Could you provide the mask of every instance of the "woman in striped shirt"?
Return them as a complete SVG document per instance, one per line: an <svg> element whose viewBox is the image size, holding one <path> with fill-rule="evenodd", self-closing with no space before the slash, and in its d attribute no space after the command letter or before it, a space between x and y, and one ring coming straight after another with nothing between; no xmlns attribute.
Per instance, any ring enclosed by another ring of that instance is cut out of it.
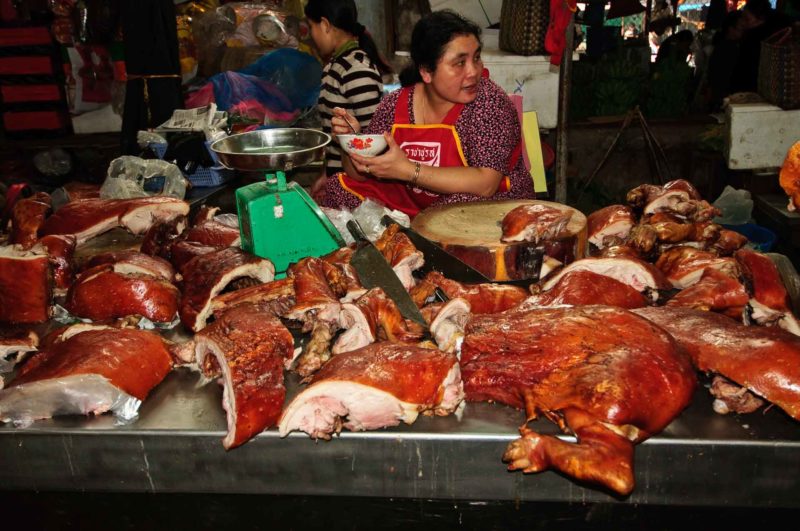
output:
<svg viewBox="0 0 800 531"><path fill-rule="evenodd" d="M357 9L353 0L309 0L305 8L305 14L310 26L312 39L321 57L327 62L323 69L322 82L318 105L324 131L331 134L331 121L334 107L343 108L364 127L369 123L382 95L383 87L381 75L392 71L390 66L383 60L373 40L363 25L359 23ZM341 147L334 141L327 148L327 159L326 176L342 171ZM324 189L324 176L311 188L315 196Z"/></svg>

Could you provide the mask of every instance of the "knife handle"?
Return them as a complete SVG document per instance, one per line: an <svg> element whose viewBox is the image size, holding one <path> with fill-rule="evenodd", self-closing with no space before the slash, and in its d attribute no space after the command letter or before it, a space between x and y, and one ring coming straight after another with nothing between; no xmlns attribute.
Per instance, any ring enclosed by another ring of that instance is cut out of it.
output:
<svg viewBox="0 0 800 531"><path fill-rule="evenodd" d="M383 215L381 219L381 223L384 227L388 227L393 224L398 223L388 215Z"/></svg>
<svg viewBox="0 0 800 531"><path fill-rule="evenodd" d="M354 238L356 242L369 241L360 225L355 219L347 220L346 226L348 230Z"/></svg>

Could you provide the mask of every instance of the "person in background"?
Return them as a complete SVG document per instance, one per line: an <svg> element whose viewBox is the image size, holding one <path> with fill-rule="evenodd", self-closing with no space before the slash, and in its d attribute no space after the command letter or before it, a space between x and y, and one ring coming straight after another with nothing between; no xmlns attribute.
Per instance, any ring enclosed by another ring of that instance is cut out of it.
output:
<svg viewBox="0 0 800 531"><path fill-rule="evenodd" d="M309 0L304 11L310 27L310 33L316 49L326 63L323 69L321 90L318 102L318 108L324 132L330 133L333 109L338 107L347 110L360 125L367 126L383 94L382 75L391 73L392 69L381 56L374 41L363 25L358 22L358 12L353 0ZM326 151L327 158L326 173L312 187L312 194L319 199L327 176L342 171L341 150L337 142L331 142Z"/></svg>
<svg viewBox="0 0 800 531"><path fill-rule="evenodd" d="M414 27L410 52L412 63L400 76L402 88L384 97L365 132L384 135L388 144L387 152L376 157L346 156L343 160L345 172L327 180L325 205L329 207L353 209L365 198L377 199L390 208L400 210L412 217L426 207L439 204L487 199L534 198L531 174L526 170L522 155L521 128L516 108L503 89L489 79L481 58L480 27L451 10L444 10L427 14ZM354 118L340 109L331 121L334 134L349 133L348 121L358 126Z"/></svg>
<svg viewBox="0 0 800 531"><path fill-rule="evenodd" d="M658 50L656 58L656 63L671 59L676 59L685 63L691 51L691 47L694 39L694 36L691 30L682 30L672 35L662 42Z"/></svg>
<svg viewBox="0 0 800 531"><path fill-rule="evenodd" d="M742 14L745 31L742 37L737 61L731 79L731 92L757 92L761 42L777 31L792 24L791 20L776 11L772 8L769 0L747 0Z"/></svg>
<svg viewBox="0 0 800 531"><path fill-rule="evenodd" d="M709 93L709 104L712 111L719 110L725 97L730 94L731 78L739 56L739 48L744 29L744 19L742 11L731 11L724 19L721 26L713 38L713 50L710 57L707 77Z"/></svg>

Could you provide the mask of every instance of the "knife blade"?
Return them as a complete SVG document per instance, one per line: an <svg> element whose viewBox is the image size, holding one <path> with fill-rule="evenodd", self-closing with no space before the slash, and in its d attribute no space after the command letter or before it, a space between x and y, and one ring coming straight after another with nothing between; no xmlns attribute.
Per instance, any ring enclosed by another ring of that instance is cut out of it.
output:
<svg viewBox="0 0 800 531"><path fill-rule="evenodd" d="M406 234L414 245L425 256L425 263L418 271L423 275L434 270L448 278L459 282L471 284L493 282L478 271L412 229L400 225L399 230ZM384 216L381 223L387 227L391 224L397 222L388 216Z"/></svg>
<svg viewBox="0 0 800 531"><path fill-rule="evenodd" d="M392 268L378 249L366 237L359 224L354 220L349 220L346 225L348 229L358 244L351 258L350 263L355 269L363 286L368 289L378 287L382 288L388 297L392 299L403 317L418 323L427 330L428 324Z"/></svg>

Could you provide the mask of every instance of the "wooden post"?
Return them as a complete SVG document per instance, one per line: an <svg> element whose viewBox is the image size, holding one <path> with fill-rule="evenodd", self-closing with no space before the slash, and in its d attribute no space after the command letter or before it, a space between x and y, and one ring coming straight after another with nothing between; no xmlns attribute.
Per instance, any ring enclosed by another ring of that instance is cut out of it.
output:
<svg viewBox="0 0 800 531"><path fill-rule="evenodd" d="M556 150L556 173L555 196L556 202L567 204L567 179L569 98L571 86L572 64L572 58L574 43L574 13L566 29L566 45L560 68L559 91L559 99Z"/></svg>

